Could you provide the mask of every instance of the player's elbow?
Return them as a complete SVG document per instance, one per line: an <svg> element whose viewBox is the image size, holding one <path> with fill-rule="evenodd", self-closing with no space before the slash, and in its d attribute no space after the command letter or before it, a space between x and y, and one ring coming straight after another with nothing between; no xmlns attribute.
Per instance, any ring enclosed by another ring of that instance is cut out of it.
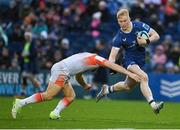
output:
<svg viewBox="0 0 180 130"><path fill-rule="evenodd" d="M151 34L153 34L153 38L154 40L152 41L158 41L160 38L159 34L155 31Z"/></svg>
<svg viewBox="0 0 180 130"><path fill-rule="evenodd" d="M156 40L159 40L160 38L159 34L157 32L155 36Z"/></svg>
<svg viewBox="0 0 180 130"><path fill-rule="evenodd" d="M153 29L151 29L150 32L150 40L155 41L159 40L160 38L159 34Z"/></svg>

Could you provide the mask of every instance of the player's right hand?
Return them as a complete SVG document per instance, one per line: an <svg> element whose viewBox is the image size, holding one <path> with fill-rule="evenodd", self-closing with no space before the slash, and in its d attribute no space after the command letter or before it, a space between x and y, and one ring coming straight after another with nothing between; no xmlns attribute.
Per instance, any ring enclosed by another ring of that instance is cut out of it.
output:
<svg viewBox="0 0 180 130"><path fill-rule="evenodd" d="M133 79L137 82L140 82L140 77L139 76L135 74L130 72L128 75L129 77Z"/></svg>

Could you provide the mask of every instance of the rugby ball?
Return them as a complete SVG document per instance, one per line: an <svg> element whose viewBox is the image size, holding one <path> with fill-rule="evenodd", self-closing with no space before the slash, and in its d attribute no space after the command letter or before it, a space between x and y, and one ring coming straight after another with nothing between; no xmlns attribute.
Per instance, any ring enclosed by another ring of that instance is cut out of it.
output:
<svg viewBox="0 0 180 130"><path fill-rule="evenodd" d="M139 36L145 39L149 39L149 34L145 31L140 31L139 33L138 31L138 36Z"/></svg>

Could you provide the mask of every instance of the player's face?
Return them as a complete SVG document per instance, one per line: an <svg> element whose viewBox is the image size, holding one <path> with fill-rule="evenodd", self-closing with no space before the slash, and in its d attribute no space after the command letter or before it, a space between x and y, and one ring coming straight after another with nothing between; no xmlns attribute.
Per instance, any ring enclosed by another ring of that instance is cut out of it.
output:
<svg viewBox="0 0 180 130"><path fill-rule="evenodd" d="M118 23L122 29L123 30L127 30L130 25L130 20L129 16L124 16L126 15L118 17Z"/></svg>

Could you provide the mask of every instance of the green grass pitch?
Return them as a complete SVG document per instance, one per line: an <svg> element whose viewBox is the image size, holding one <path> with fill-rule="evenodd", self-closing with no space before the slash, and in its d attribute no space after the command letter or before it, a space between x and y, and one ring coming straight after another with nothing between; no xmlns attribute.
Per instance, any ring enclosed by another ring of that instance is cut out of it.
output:
<svg viewBox="0 0 180 130"><path fill-rule="evenodd" d="M11 114L11 110L13 99L13 97L0 97L0 129L7 128L14 128L18 129L27 128L25 129L32 128L46 128L53 129L57 128L62 129L66 128L67 129L73 129L77 128L86 129L96 129L119 128L166 128L170 129L175 128L180 128L180 103L167 103L166 101L164 108L158 116L154 115L147 103L142 101L106 100L101 101L98 103L95 102L95 100L83 100L77 99L66 109L61 113L62 119L60 120L50 120L49 115L50 111L55 107L59 100L57 98L52 101L36 104L29 105L23 108L20 114L16 120L12 119Z"/></svg>

